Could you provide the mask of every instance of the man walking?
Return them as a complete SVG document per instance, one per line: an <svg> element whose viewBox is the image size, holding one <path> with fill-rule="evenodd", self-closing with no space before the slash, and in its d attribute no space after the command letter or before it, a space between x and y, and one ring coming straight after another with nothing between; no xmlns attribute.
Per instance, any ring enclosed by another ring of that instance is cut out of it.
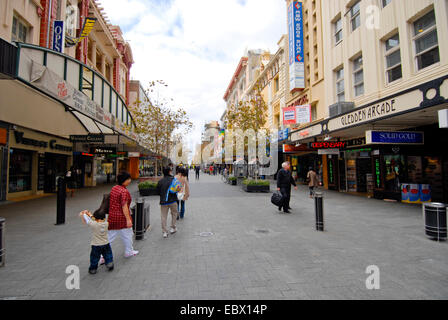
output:
<svg viewBox="0 0 448 320"><path fill-rule="evenodd" d="M290 205L289 207L291 192L291 184L294 185L294 189L297 190L297 186L291 174L290 170L290 166L289 162L284 162L282 165L282 169L278 171L277 180L277 190L281 192L283 196L283 201L282 206L279 206L279 212L283 208L284 213L290 213Z"/></svg>
<svg viewBox="0 0 448 320"><path fill-rule="evenodd" d="M171 224L170 233L173 234L177 232L176 223L178 212L177 198L177 194L181 189L182 186L179 180L172 176L172 169L168 167L163 169L163 173L164 177L158 182L157 187L158 194L160 195L161 217L162 230L163 234L163 238L168 238L167 224L167 220L168 212L170 209L171 215Z"/></svg>
<svg viewBox="0 0 448 320"><path fill-rule="evenodd" d="M309 167L309 170L307 174L307 179L310 192L309 197L312 198L314 190L314 188L318 187L319 185L319 179L317 173L315 172L313 167Z"/></svg>
<svg viewBox="0 0 448 320"><path fill-rule="evenodd" d="M197 165L195 167L196 180L199 180L200 171L200 167L201 166Z"/></svg>

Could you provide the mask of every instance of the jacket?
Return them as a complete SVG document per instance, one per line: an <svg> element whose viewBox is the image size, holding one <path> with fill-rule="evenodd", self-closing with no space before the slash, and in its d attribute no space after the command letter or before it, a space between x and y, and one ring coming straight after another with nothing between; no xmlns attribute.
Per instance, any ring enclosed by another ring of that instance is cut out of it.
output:
<svg viewBox="0 0 448 320"><path fill-rule="evenodd" d="M157 191L160 196L160 205L166 205L177 202L177 194L181 189L181 183L176 179L172 176L166 176L160 180L159 181L157 185Z"/></svg>
<svg viewBox="0 0 448 320"><path fill-rule="evenodd" d="M308 186L311 187L315 187L319 186L319 180L318 176L316 172L311 170L312 171L309 171L307 175L307 179L309 180Z"/></svg>
<svg viewBox="0 0 448 320"><path fill-rule="evenodd" d="M292 177L291 172L282 168L283 169L279 170L277 177L277 188L291 188L291 184L295 186L297 185Z"/></svg>

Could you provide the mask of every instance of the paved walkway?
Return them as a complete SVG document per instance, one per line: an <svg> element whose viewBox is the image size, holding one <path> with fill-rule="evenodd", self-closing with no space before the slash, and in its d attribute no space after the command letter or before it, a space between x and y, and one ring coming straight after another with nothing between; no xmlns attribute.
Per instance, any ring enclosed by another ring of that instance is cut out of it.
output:
<svg viewBox="0 0 448 320"><path fill-rule="evenodd" d="M128 260L123 257L123 246L119 240L113 243L116 269L108 273L103 266L96 275L88 275L90 232L81 222L77 214L83 209L94 209L99 206L101 195L109 190L110 186L80 190L73 199L68 198L66 225L55 226L56 198L51 197L0 206L0 215L7 219L7 266L0 269L0 298L7 299L448 299L448 242L432 242L424 236L421 207L386 202L333 192L325 192L325 232L315 232L313 200L308 198L305 186L292 193L292 214L281 214L270 202L270 194L252 194L241 191L239 187L223 184L217 176L202 175L198 183L191 173L191 199L187 202L186 218L178 223L178 233L166 239L162 238L157 197L149 197L151 209L151 229L144 240L135 242L139 255ZM380 290L366 290L366 267L375 264L380 268ZM66 290L67 265L79 265L81 277L79 290ZM212 237L199 236L204 232L213 232ZM135 195L136 183L129 188Z"/></svg>

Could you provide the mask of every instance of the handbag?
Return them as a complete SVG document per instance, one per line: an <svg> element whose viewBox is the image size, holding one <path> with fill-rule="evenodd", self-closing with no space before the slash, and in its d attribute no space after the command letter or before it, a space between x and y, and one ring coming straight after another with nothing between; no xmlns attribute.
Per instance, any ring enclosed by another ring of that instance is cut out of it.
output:
<svg viewBox="0 0 448 320"><path fill-rule="evenodd" d="M182 190L177 193L177 199L180 201L184 200L185 194L185 187L183 187Z"/></svg>
<svg viewBox="0 0 448 320"><path fill-rule="evenodd" d="M283 203L283 195L278 191L272 194L271 201L275 206L281 206Z"/></svg>

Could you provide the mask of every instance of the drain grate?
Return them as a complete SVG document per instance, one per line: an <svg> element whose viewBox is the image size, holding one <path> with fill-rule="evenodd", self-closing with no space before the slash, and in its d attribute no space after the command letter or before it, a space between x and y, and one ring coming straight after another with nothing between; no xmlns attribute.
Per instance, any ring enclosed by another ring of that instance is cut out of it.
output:
<svg viewBox="0 0 448 320"><path fill-rule="evenodd" d="M201 232L199 235L202 237L209 237L214 235L214 233L212 232Z"/></svg>

